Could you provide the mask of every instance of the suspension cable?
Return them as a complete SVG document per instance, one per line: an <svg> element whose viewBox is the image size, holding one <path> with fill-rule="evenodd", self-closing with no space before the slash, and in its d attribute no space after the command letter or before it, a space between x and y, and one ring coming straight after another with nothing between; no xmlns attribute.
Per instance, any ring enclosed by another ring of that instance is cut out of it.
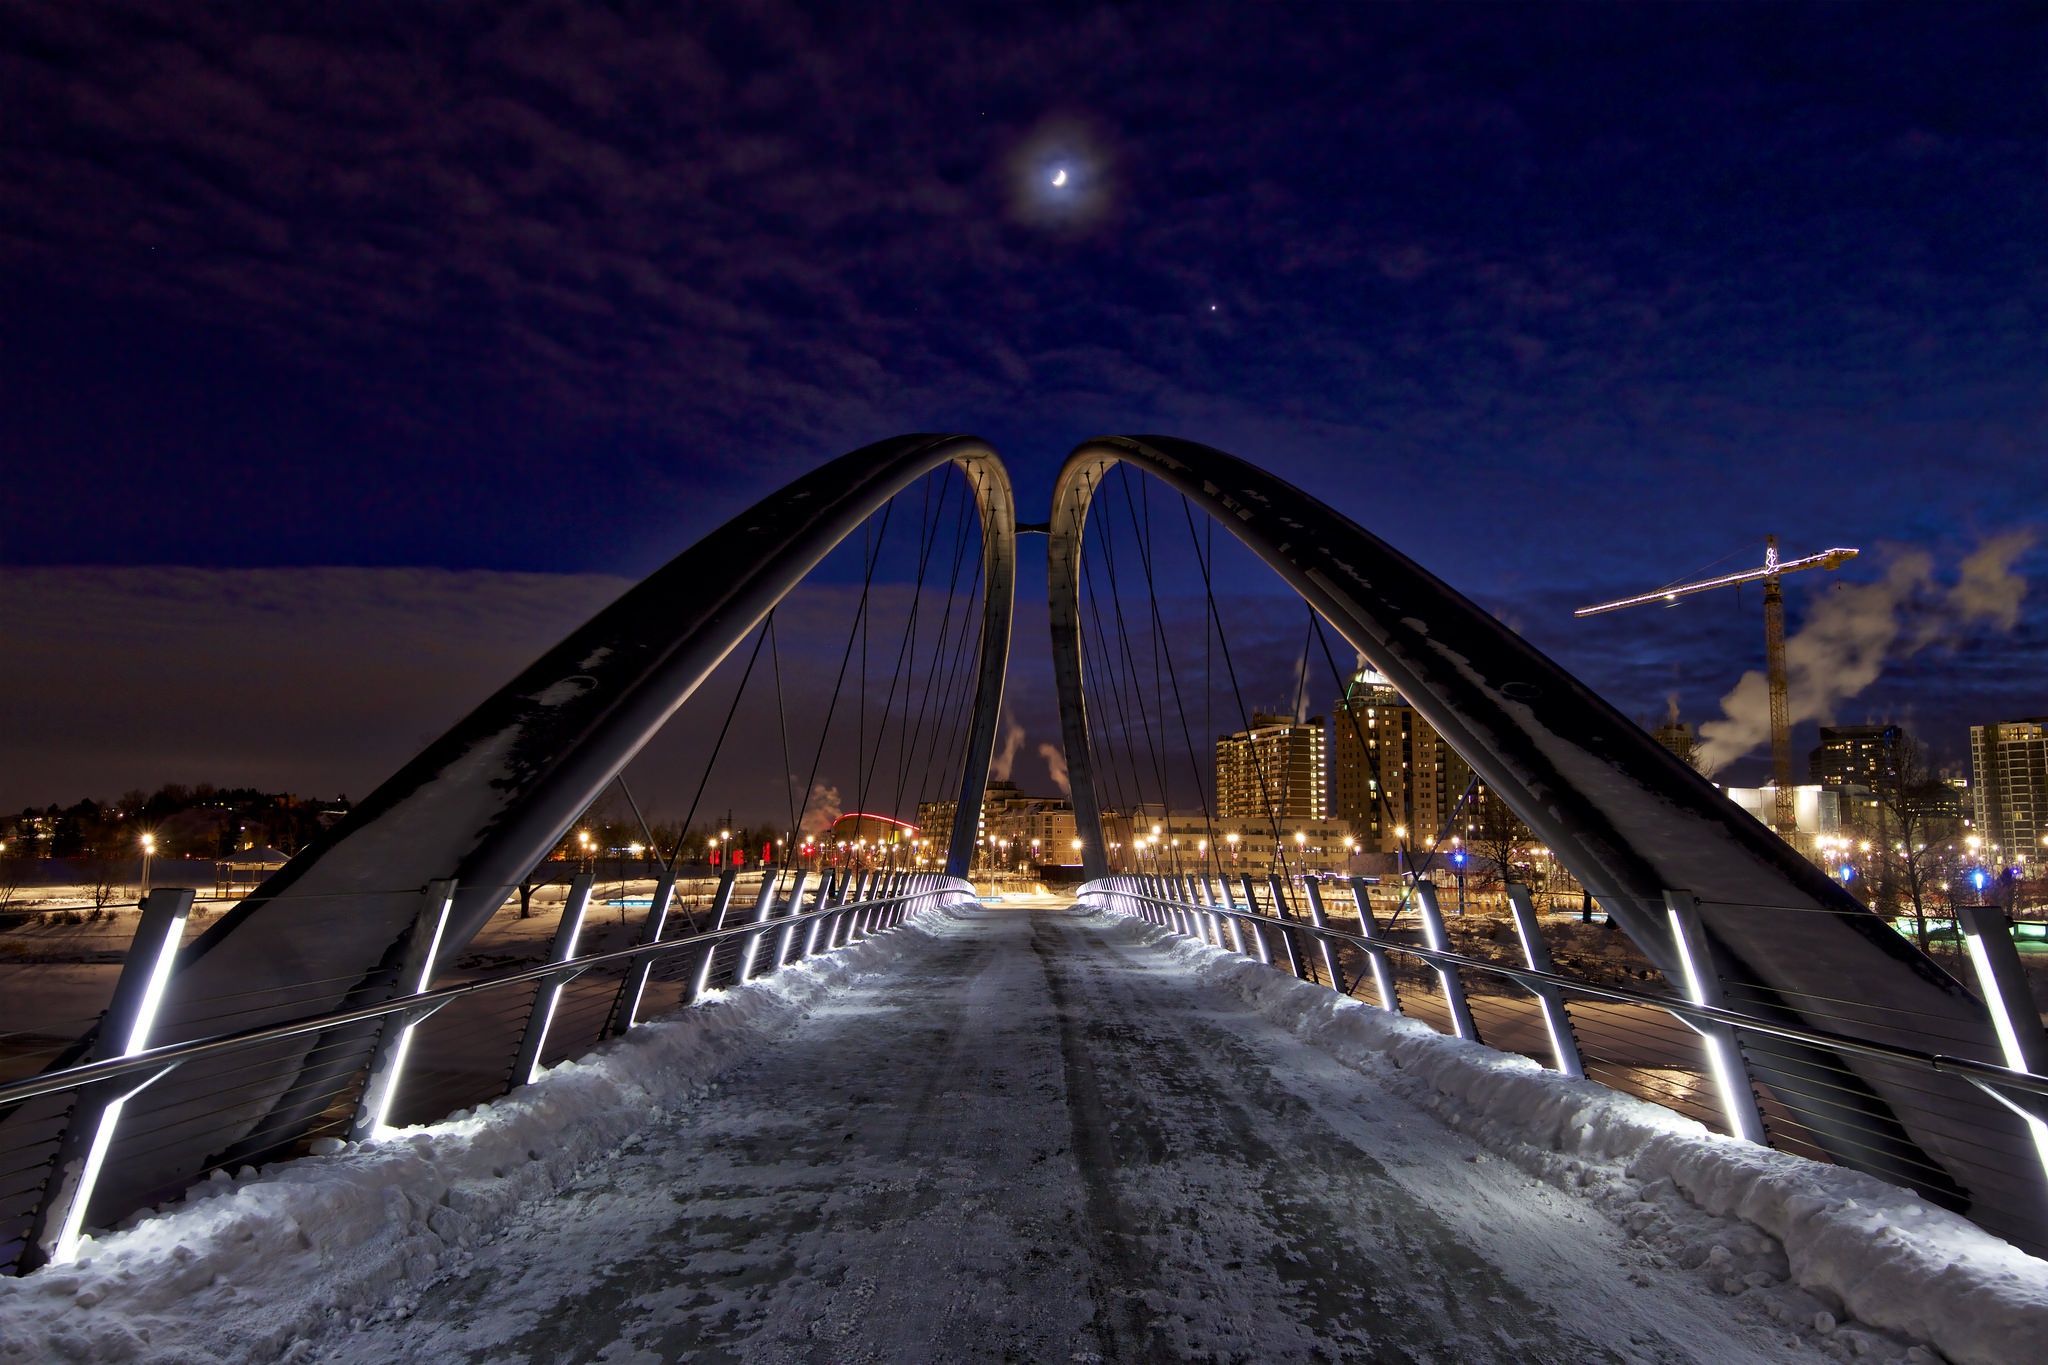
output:
<svg viewBox="0 0 2048 1365"><path fill-rule="evenodd" d="M1205 787L1189 728L1187 716L1158 599L1153 562L1152 530L1149 503L1149 485L1140 485L1145 491L1145 524L1139 547L1140 559L1150 604L1153 632L1171 689L1187 752L1191 774L1203 817L1206 845L1213 850L1215 838L1209 795ZM1177 851L1174 859L1176 874L1179 870ZM1128 506L1129 486L1126 480L1125 491ZM1155 687L1159 668L1155 661Z"/></svg>
<svg viewBox="0 0 2048 1365"><path fill-rule="evenodd" d="M1195 532L1190 505L1184 494L1182 500L1185 518L1202 576L1208 613L1215 626L1217 641L1224 661L1241 722L1247 732L1251 729L1249 714L1246 709L1215 596L1210 562L1202 553L1199 538ZM1254 745L1252 751L1255 770L1259 776L1262 801L1272 829L1276 848L1282 843L1275 807L1263 760Z"/></svg>
<svg viewBox="0 0 2048 1365"><path fill-rule="evenodd" d="M737 710L753 668L767 635L768 620L772 620L773 612L772 608L756 637L755 645L711 752L686 815L673 852L665 870L672 875L680 857L693 819Z"/></svg>
<svg viewBox="0 0 2048 1365"><path fill-rule="evenodd" d="M881 539L886 536L887 527L895 504L893 496L883 508L881 532L874 537L864 555L866 562L862 589L853 621L850 625L839 668L798 812L799 825L808 810L817 775L850 662L854 642L866 617L874 573L879 554Z"/></svg>

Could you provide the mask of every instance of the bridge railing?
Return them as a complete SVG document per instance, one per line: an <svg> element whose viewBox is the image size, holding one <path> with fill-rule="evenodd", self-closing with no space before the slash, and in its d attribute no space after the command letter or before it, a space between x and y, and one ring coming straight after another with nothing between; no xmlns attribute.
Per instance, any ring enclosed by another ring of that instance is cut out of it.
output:
<svg viewBox="0 0 2048 1365"><path fill-rule="evenodd" d="M194 894L180 887L150 893L110 1004L98 1022L91 1059L0 1084L0 1118L8 1119L0 1152L0 1271L18 1273L71 1258L86 1230L111 1224L133 1211L94 1203L94 1189L107 1163L146 1154L153 1135L121 1122L127 1102L182 1066L298 1045L314 1055L343 1037L363 1056L320 1097L321 1118L271 1159L302 1154L324 1141L373 1140L406 1124L427 1122L510 1092L538 1078L548 1061L573 1057L670 1009L694 1005L706 992L744 984L891 929L915 915L975 897L971 884L933 873L879 872L810 883L801 872L785 890L780 877L764 876L752 906L734 906L737 878L730 872L720 879L703 929L692 916L670 916L675 878L658 879L632 947L578 953L594 882L587 874L570 880L546 962L435 986L436 969L448 967L438 939L455 886L439 881L417 892L421 910L399 971L399 992L380 1001L166 1044L150 1044L152 1018L178 986L174 963ZM471 1012L457 1033L433 1036L431 1022Z"/></svg>
<svg viewBox="0 0 2048 1365"><path fill-rule="evenodd" d="M1520 963L1456 951L1433 885L1421 880L1407 888L1415 928L1397 936L1377 918L1363 879L1307 877L1293 883L1163 875L1114 876L1082 886L1079 900L1269 964L1273 968L1466 1039L1529 1056L1568 1076L1587 1078L1683 1113L1722 1133L1869 1170L1842 1115L1841 1085L1850 1058L1907 1077L1946 1073L1971 1083L2020 1116L2035 1145L2007 1153L2016 1166L2048 1162L2048 1080L2040 1071L1808 1027L1721 996L1708 962L1695 905L1678 891L1665 897L1689 978L1661 989L1593 981L1556 970L1543 925L1526 889L1511 886L1507 897ZM1941 1170L1894 1167L1874 1172L1939 1197L1947 1178ZM1844 1026L1868 1026L1870 1009L1841 1001ZM2022 995L2003 1002L2015 1012L2034 1008ZM1356 915L1355 931L1330 922ZM1970 1140L1996 1142L1998 1135L1977 1133Z"/></svg>

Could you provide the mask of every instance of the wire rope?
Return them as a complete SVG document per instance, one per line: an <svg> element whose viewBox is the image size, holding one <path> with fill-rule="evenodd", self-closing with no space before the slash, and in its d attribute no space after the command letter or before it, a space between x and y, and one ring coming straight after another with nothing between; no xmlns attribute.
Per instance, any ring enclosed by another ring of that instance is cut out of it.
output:
<svg viewBox="0 0 2048 1365"><path fill-rule="evenodd" d="M681 828L675 848L665 870L672 874L680 858L689 829L724 743L767 634L768 622L772 620L772 608L756 636L755 644L711 753L708 759Z"/></svg>
<svg viewBox="0 0 2048 1365"><path fill-rule="evenodd" d="M1212 804L1205 786L1189 728L1186 710L1180 691L1178 670L1174 664L1157 593L1148 484L1140 484L1144 490L1145 524L1139 547L1139 558L1146 585L1158 658L1163 660L1187 752L1191 776L1202 813L1206 848L1214 850L1215 832L1211 811ZM1179 869L1177 855L1174 859L1177 873ZM1155 683L1158 668L1155 662ZM1128 501L1128 483L1125 490Z"/></svg>
<svg viewBox="0 0 2048 1365"><path fill-rule="evenodd" d="M863 584L854 619L850 624L841 662L819 735L819 739L798 812L798 825L808 811L816 780L851 659L853 646L867 613L875 568L879 553L879 541L885 536L895 503L893 496L882 510L882 525L879 535L872 535L864 549L865 566ZM865 525L873 525L871 516Z"/></svg>

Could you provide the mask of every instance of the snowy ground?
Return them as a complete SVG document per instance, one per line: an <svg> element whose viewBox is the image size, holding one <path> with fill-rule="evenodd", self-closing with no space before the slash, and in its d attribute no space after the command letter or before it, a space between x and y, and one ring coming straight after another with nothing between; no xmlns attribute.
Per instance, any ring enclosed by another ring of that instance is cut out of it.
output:
<svg viewBox="0 0 2048 1365"><path fill-rule="evenodd" d="M317 1357L331 1362L450 1361L1270 1359L1776 1361L1816 1354L1638 1247L1601 1213L1482 1151L1388 1089L1197 985L1186 971L1097 917L993 909L940 925L931 944L892 973L826 1003L784 1039L546 1202L530 1207L461 1269L400 1306L402 1314L327 1342Z"/></svg>
<svg viewBox="0 0 2048 1365"><path fill-rule="evenodd" d="M1960 1361L2038 1361L2048 1300L2041 1264L1874 1181L1719 1140L1666 1112L1351 1004L1256 965L1106 914L1064 912L1034 896L921 921L646 1029L498 1104L414 1134L204 1186L182 1205L91 1245L87 1264L0 1284L0 1359L480 1361L867 1360L1932 1361L1930 1335ZM1710 1178L1756 1202L1794 1180L1806 1223L1771 1237L1753 1220L1704 1212ZM1858 1274L1898 1305L1895 1323L1954 1307L1929 1333L1885 1332L1852 1318ZM1547 1146L1530 1146L1531 1095L1561 1097L1572 1124Z"/></svg>

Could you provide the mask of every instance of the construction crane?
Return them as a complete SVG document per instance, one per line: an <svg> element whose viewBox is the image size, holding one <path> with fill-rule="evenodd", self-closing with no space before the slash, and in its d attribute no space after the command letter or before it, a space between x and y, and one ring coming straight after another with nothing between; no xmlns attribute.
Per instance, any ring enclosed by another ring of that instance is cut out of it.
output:
<svg viewBox="0 0 2048 1365"><path fill-rule="evenodd" d="M1671 585L1652 592L1577 609L1574 617L1586 617L1648 603L1673 603L1679 598L1709 590L1760 580L1764 583L1765 636L1775 800L1775 827L1782 838L1791 843L1796 825L1791 773L1790 728L1781 579L1784 574L1811 568L1835 569L1859 553L1855 548L1836 548L1789 561L1779 560L1777 536L1767 536L1764 567L1688 583Z"/></svg>

